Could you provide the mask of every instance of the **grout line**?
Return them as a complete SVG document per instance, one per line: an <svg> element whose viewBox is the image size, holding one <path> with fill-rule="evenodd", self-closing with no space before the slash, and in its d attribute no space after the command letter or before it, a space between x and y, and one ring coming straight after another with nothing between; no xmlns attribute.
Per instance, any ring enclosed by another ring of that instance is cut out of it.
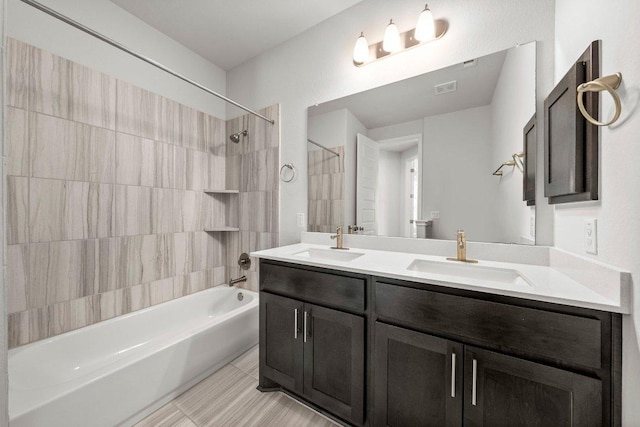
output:
<svg viewBox="0 0 640 427"><path fill-rule="evenodd" d="M118 109L116 108L114 112L115 123L113 128L99 126L89 123L51 114L30 109L29 100L28 98L26 108L19 107L7 104L7 107L27 112L70 122L77 124L82 125L115 133L119 133L156 142L201 152L211 154L208 150L201 150L187 146L166 141L155 138L155 134L153 137L144 136L128 132L122 130L118 130L117 125ZM224 140L221 142L214 142L214 146L210 148L216 149L226 146ZM219 120L223 123L225 121L207 113L204 113L215 119ZM117 92L116 94L116 106L117 104ZM189 108L193 108L188 106L187 106Z"/></svg>
<svg viewBox="0 0 640 427"><path fill-rule="evenodd" d="M207 233L207 231L203 229L202 230L198 229L193 231L187 231L167 232L143 234L127 235L115 236L97 237L78 239L73 239L53 240L37 242L27 242L11 244L6 246L34 245L54 243L69 242L79 242L98 240L98 241L102 240L119 239L139 237L152 236L172 236L177 234L194 233ZM261 233L278 234L276 233L255 231L239 230L245 232Z"/></svg>
<svg viewBox="0 0 640 427"><path fill-rule="evenodd" d="M194 424L195 426L200 427L202 426L199 424L187 414L177 405L172 402L172 405L186 418Z"/></svg>

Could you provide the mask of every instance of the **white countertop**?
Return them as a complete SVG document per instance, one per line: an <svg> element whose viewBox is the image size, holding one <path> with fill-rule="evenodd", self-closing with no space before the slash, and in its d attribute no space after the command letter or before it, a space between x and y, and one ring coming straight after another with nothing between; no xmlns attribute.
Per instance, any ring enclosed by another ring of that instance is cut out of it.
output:
<svg viewBox="0 0 640 427"><path fill-rule="evenodd" d="M363 255L350 261L339 261L307 257L298 255L312 249L330 250L328 245L308 243L301 243L292 245L250 253L253 257L332 269L336 270L418 282L507 296L620 313L630 313L630 282L628 273L597 262L592 263L583 259L563 253L551 255L552 259L561 259L564 264L551 266L519 263L480 260L475 266L515 270L525 280L510 284L506 284L445 274L436 274L432 272L408 270L409 265L416 260L434 261L448 263L445 256L428 255L417 253L358 248L352 247L349 252ZM578 282L576 278L587 276L598 280L585 279Z"/></svg>

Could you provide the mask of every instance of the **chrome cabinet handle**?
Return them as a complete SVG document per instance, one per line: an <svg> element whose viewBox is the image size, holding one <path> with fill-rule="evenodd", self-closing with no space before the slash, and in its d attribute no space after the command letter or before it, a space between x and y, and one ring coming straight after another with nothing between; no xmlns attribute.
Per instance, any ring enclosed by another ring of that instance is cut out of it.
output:
<svg viewBox="0 0 640 427"><path fill-rule="evenodd" d="M451 366L452 364L451 371L451 397L455 399L455 392L456 384L455 386L456 374L456 354L452 352L451 359Z"/></svg>
<svg viewBox="0 0 640 427"><path fill-rule="evenodd" d="M307 341L307 320L308 314L305 310L304 315L304 343L308 342Z"/></svg>
<svg viewBox="0 0 640 427"><path fill-rule="evenodd" d="M477 360L473 358L472 365L473 374L472 381L472 396L471 398L473 407L474 406L476 406L477 400Z"/></svg>
<svg viewBox="0 0 640 427"><path fill-rule="evenodd" d="M298 309L294 309L294 339L297 339L298 337Z"/></svg>

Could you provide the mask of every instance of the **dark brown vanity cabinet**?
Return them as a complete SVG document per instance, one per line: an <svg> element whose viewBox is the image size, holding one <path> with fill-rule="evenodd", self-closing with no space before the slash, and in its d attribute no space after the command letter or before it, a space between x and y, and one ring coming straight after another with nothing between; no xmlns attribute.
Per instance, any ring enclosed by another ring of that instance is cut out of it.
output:
<svg viewBox="0 0 640 427"><path fill-rule="evenodd" d="M469 346L453 341L377 322L376 327L375 366L375 425L386 426L585 426L602 426L601 393L601 381L571 372Z"/></svg>
<svg viewBox="0 0 640 427"><path fill-rule="evenodd" d="M363 316L307 302L301 300L328 298L324 304L338 306L345 304L351 306L355 297L351 288L345 299L335 297L345 290L345 283L357 286L364 280L336 275L320 273L304 270L293 271L287 266L261 264L260 326L260 386L263 390L279 386L298 395L325 410L356 425L362 425L364 421L364 390L365 378L364 347L365 321ZM318 293L317 285L331 289L324 294ZM302 298L297 299L275 294L274 291ZM364 293L361 293L362 302L360 306L364 308ZM314 279L298 281L308 275Z"/></svg>
<svg viewBox="0 0 640 427"><path fill-rule="evenodd" d="M433 285L342 272L263 260L260 265L260 390L284 390L349 424L375 426L620 426L621 318L619 314Z"/></svg>
<svg viewBox="0 0 640 427"><path fill-rule="evenodd" d="M594 427L603 426L602 411L602 384L600 380L576 373L481 349L465 346L464 426L519 426Z"/></svg>
<svg viewBox="0 0 640 427"><path fill-rule="evenodd" d="M374 373L375 426L430 426L439 427L458 426L462 425L463 383L463 346L456 342L382 323L376 323L375 328Z"/></svg>
<svg viewBox="0 0 640 427"><path fill-rule="evenodd" d="M282 386L290 390L301 393L303 389L303 342L300 320L304 312L304 303L289 298L263 293L260 297L260 344L261 374L265 375Z"/></svg>
<svg viewBox="0 0 640 427"><path fill-rule="evenodd" d="M447 425L468 426L588 426L619 425L617 402L620 390L620 315L598 311L438 287L430 285L376 278L374 282L375 324L374 390L375 426Z"/></svg>

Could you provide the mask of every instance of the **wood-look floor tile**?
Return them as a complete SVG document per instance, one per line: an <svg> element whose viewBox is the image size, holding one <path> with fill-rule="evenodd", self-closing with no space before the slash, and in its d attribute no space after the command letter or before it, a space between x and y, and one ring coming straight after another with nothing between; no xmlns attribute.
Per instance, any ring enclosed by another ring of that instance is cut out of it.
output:
<svg viewBox="0 0 640 427"><path fill-rule="evenodd" d="M198 426L194 423L177 408L174 404L170 402L135 425L135 427L195 427Z"/></svg>
<svg viewBox="0 0 640 427"><path fill-rule="evenodd" d="M294 400L281 393L262 393L256 389L258 383L256 379L248 375L231 363L198 384L174 400L175 405L199 426L292 426L332 426L337 425ZM232 362L250 368L257 356L257 346Z"/></svg>
<svg viewBox="0 0 640 427"><path fill-rule="evenodd" d="M277 425L282 426L282 422L275 424L276 419L281 418L281 411L291 404L285 397L275 393L262 393L256 389L257 381L253 379L251 385L244 393L234 396L229 396L224 400L224 404L216 406L216 410L213 416L203 421L202 425L207 427L230 426L254 426Z"/></svg>
<svg viewBox="0 0 640 427"><path fill-rule="evenodd" d="M331 427L339 425L301 404L292 398L281 393L277 393L284 398L290 401L290 405L283 405L286 407L279 411L278 410L279 416L274 417L273 422L268 422L261 425L276 426L288 426L292 427L296 426Z"/></svg>
<svg viewBox="0 0 640 427"><path fill-rule="evenodd" d="M205 425L216 416L225 408L234 404L242 406L246 401L242 397L255 387L256 381L238 369L230 365L227 365L186 392L173 401L185 414L199 425Z"/></svg>
<svg viewBox="0 0 640 427"><path fill-rule="evenodd" d="M259 366L259 346L257 345L251 349L246 352L231 362L231 364L244 372L254 378L258 380Z"/></svg>

